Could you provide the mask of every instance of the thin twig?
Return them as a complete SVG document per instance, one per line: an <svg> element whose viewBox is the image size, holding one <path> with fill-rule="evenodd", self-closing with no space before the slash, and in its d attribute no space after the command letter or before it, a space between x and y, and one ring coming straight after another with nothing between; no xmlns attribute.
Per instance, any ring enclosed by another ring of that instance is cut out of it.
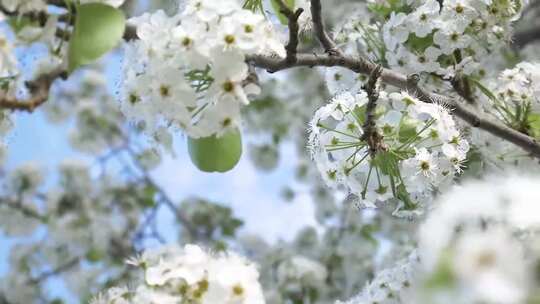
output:
<svg viewBox="0 0 540 304"><path fill-rule="evenodd" d="M289 35L289 41L285 47L286 51L286 61L290 63L295 63L296 59L297 50L299 42L299 25L298 20L300 16L304 10L301 8L299 8L295 11L288 7L286 3L282 0L276 0L280 7L280 13L286 16L288 21Z"/></svg>
<svg viewBox="0 0 540 304"><path fill-rule="evenodd" d="M311 0L311 12L312 18L315 34L317 38L323 47L326 53L330 55L341 55L341 51L337 48L335 43L330 37L325 28L324 22L322 16L322 6L320 0Z"/></svg>
<svg viewBox="0 0 540 304"><path fill-rule="evenodd" d="M59 67L47 73L41 75L33 81L29 81L25 83L26 87L28 88L31 95L29 98L22 100L12 97L0 97L0 108L32 112L39 106L46 102L49 96L50 89L54 81L59 78L63 79L67 78L67 73L64 69Z"/></svg>
<svg viewBox="0 0 540 304"><path fill-rule="evenodd" d="M59 275L60 274L78 265L81 259L80 257L76 257L50 271L46 271L33 278L30 279L29 283L33 285L38 284L47 279L53 276Z"/></svg>
<svg viewBox="0 0 540 304"><path fill-rule="evenodd" d="M144 181L150 186L155 189L161 198L163 203L172 211L177 219L183 226L187 231L190 236L193 237L196 235L196 230L191 222L178 208L173 202L173 201L168 195L153 179L144 167L139 161L135 152L128 146L126 150L132 159L134 164L140 172Z"/></svg>

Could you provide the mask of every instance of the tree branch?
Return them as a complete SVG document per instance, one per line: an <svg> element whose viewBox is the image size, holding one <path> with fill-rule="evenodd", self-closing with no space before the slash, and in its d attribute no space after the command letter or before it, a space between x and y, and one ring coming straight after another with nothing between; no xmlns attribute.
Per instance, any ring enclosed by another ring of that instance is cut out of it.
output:
<svg viewBox="0 0 540 304"><path fill-rule="evenodd" d="M504 139L522 148L536 158L540 158L540 145L537 140L495 121L491 121L477 114L466 106L448 97L434 93L428 93L418 86L418 81L413 81L408 77L400 73L387 69L383 69L381 79L384 83L414 93L422 102L432 103L436 102L447 106L452 109L453 114L459 117L474 127L484 130L491 134ZM258 55L247 56L248 63L249 62L257 67L263 68L270 72L274 72L295 67L307 67L324 66L329 67L340 66L361 74L370 75L377 66L363 58L353 58L348 56L301 54L297 54L297 60L294 64L279 58L274 58Z"/></svg>
<svg viewBox="0 0 540 304"><path fill-rule="evenodd" d="M465 100L470 104L475 104L475 100L473 96L471 87L469 81L469 79L465 76L460 75L450 79L450 82L454 90L455 91Z"/></svg>
<svg viewBox="0 0 540 304"><path fill-rule="evenodd" d="M382 66L379 65L371 72L369 80L364 88L368 96L368 102L366 106L365 121L362 128L364 132L361 139L366 141L369 147L370 156L374 156L378 151L387 150L382 141L383 137L379 134L376 128L376 115L375 111L379 95L377 84L378 81L381 76L383 70Z"/></svg>
<svg viewBox="0 0 540 304"><path fill-rule="evenodd" d="M142 178L145 183L155 189L161 198L164 205L168 207L174 214L177 219L183 226L191 237L194 237L196 234L196 228L193 224L179 209L173 202L173 201L168 195L153 179L144 167L137 158L137 153L130 148L128 145L126 150L132 159L135 166L140 172Z"/></svg>
<svg viewBox="0 0 540 304"><path fill-rule="evenodd" d="M289 34L289 39L288 43L285 48L286 50L286 61L290 63L295 63L296 59L297 50L299 42L299 27L298 20L300 16L304 10L301 8L299 8L295 11L288 7L286 3L282 0L276 0L280 7L280 12L287 17L288 22Z"/></svg>
<svg viewBox="0 0 540 304"><path fill-rule="evenodd" d="M535 27L515 33L513 36L512 43L517 49L520 49L526 46L526 45L534 42L540 40L540 26L535 26Z"/></svg>
<svg viewBox="0 0 540 304"><path fill-rule="evenodd" d="M0 109L2 108L6 109L33 112L35 108L47 101L52 83L58 78L67 79L67 72L61 68L57 68L47 73L44 73L34 80L26 82L25 85L29 90L31 95L28 99L22 100L12 97L0 96Z"/></svg>
<svg viewBox="0 0 540 304"><path fill-rule="evenodd" d="M38 284L47 279L53 276L55 276L67 271L76 266L79 265L81 258L77 257L76 257L57 267L56 268L49 271L46 271L40 274L34 278L29 279L29 284Z"/></svg>
<svg viewBox="0 0 540 304"><path fill-rule="evenodd" d="M315 34L317 38L320 42L324 49L326 53L331 55L334 54L341 55L341 51L337 48L334 42L327 33L325 29L324 22L322 18L322 6L320 0L311 0L311 12Z"/></svg>

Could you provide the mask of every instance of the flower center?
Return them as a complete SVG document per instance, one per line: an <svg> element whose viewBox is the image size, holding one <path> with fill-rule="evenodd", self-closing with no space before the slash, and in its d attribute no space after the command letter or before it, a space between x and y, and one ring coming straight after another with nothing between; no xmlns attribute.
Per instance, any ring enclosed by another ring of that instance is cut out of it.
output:
<svg viewBox="0 0 540 304"><path fill-rule="evenodd" d="M234 84L230 81L226 81L223 85L223 90L228 93L232 92L234 89Z"/></svg>
<svg viewBox="0 0 540 304"><path fill-rule="evenodd" d="M185 47L187 47L191 45L192 41L189 37L185 37L182 41L182 45Z"/></svg>
<svg viewBox="0 0 540 304"><path fill-rule="evenodd" d="M170 87L165 85L161 85L163 86L160 86L159 91L161 96L164 97L169 97L170 95Z"/></svg>
<svg viewBox="0 0 540 304"><path fill-rule="evenodd" d="M138 101L139 103L139 96L134 93L130 93L128 99L130 103L131 105L132 103L132 105L137 103Z"/></svg>
<svg viewBox="0 0 540 304"><path fill-rule="evenodd" d="M244 292L244 290L242 286L238 284L233 287L233 291L234 295L239 296L241 296Z"/></svg>
<svg viewBox="0 0 540 304"><path fill-rule="evenodd" d="M477 265L482 268L486 268L492 266L495 262L496 258L494 254L491 252L485 252L478 257L477 261Z"/></svg>
<svg viewBox="0 0 540 304"><path fill-rule="evenodd" d="M225 42L230 45L231 43L232 45L235 41L235 36L231 35L226 35L224 39Z"/></svg>

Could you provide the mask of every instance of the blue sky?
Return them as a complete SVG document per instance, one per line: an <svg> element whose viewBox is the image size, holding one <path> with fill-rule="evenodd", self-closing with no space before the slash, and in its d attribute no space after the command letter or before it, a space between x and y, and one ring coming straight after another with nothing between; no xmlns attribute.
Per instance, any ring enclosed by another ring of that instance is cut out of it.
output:
<svg viewBox="0 0 540 304"><path fill-rule="evenodd" d="M246 221L245 230L263 235L268 241L280 238L290 239L291 231L309 224L314 224L312 204L308 193L300 191L293 202L285 202L280 194L283 186L294 186L308 191L294 180L294 170L297 157L292 144L285 145L282 150L279 165L276 170L269 172L258 171L252 164L245 150L239 163L232 171L225 173L207 173L199 171L191 162L187 153L185 137L178 135L175 139L175 156L165 154L161 165L152 172L152 176L176 202L191 196L198 196L231 206L237 215ZM37 112L33 114L17 114L15 127L8 138L8 160L6 166L8 170L26 162L38 162L50 175L54 173L56 167L63 159L85 159L91 163L92 158L73 150L67 141L69 126L49 124L41 113ZM286 228L276 223L276 218L288 223ZM244 150L248 149L244 141Z"/></svg>
<svg viewBox="0 0 540 304"><path fill-rule="evenodd" d="M236 216L244 220L245 224L241 232L259 235L271 242L281 239L290 240L297 231L307 225L316 225L313 215L313 204L305 186L299 185L294 179L296 155L292 144L285 145L282 150L279 165L276 170L269 172L258 171L252 164L246 152L246 141L244 141L244 153L239 163L232 171L222 174L201 172L191 162L187 153L186 140L179 134L175 139L175 156L165 155L162 164L150 173L160 186L177 202L192 196L205 198L231 206ZM90 164L93 159L74 150L68 144L69 125L53 125L47 122L43 114L38 111L32 114L18 113L15 120L15 126L7 140L8 148L7 171L26 162L38 162L51 178L48 184L54 184L54 173L59 163L66 159L86 159ZM8 271L8 260L10 247L14 244L13 240L6 239L0 232L0 276ZM174 240L177 234L170 230L172 222L171 214L163 209L159 216L159 230L170 240ZM77 303L77 300L69 295L61 282L57 280L49 280L50 294L68 298L69 303ZM286 202L280 195L283 186L293 186L300 189L293 202Z"/></svg>

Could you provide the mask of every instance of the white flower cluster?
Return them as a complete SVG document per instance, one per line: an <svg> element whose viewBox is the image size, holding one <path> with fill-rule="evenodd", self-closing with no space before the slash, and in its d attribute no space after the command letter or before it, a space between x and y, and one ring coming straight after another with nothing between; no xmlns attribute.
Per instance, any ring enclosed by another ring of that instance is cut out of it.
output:
<svg viewBox="0 0 540 304"><path fill-rule="evenodd" d="M374 207L376 201L385 201L393 197L401 201L397 210L416 210L425 200L430 198L433 188L443 186L451 181L455 174L460 172L470 145L461 135L453 119L446 109L440 105L424 103L406 93L389 93L381 92L376 110L376 131L378 135L377 150L373 156L370 152L371 148L364 136L365 111L368 97L365 91L359 91L356 95L346 92L336 96L331 102L317 111L311 122L309 144L313 157L324 180L330 187L343 186L351 192L359 196L361 204L368 207Z"/></svg>
<svg viewBox="0 0 540 304"><path fill-rule="evenodd" d="M378 272L373 280L367 284L359 294L346 302L337 301L335 304L369 304L373 303L384 304L413 303L410 302L414 271L418 264L418 257L416 252L412 252L407 258L397 262L395 266Z"/></svg>
<svg viewBox="0 0 540 304"><path fill-rule="evenodd" d="M530 303L538 296L538 281L534 279L538 274L538 259L540 255L538 232L540 228L540 212L539 208L540 196L538 185L540 181L539 177L519 176L502 177L498 176L458 186L441 197L418 231L418 248L407 259L377 273L373 281L366 285L361 293L345 303L352 304L378 303L383 304L438 304L503 303L507 304Z"/></svg>
<svg viewBox="0 0 540 304"><path fill-rule="evenodd" d="M540 137L540 63L521 62L514 68L502 71L498 77L488 82L484 90L490 92L482 95L480 99L485 111L512 128L536 138ZM472 133L474 142L484 157L492 163L498 163L499 165L508 164L525 167L532 164L536 166L537 162L526 153L507 142L499 140L493 136L474 129Z"/></svg>
<svg viewBox="0 0 540 304"><path fill-rule="evenodd" d="M4 7L11 12L18 11L19 13L23 13L37 11L47 11L47 1L41 0L0 0L0 4ZM83 4L88 3L95 3L95 2L107 4L116 7L118 7L123 4L125 0L80 0L76 2Z"/></svg>
<svg viewBox="0 0 540 304"><path fill-rule="evenodd" d="M140 267L145 271L144 282L132 290L125 288L113 288L95 298L91 303L96 304L138 304L157 303L164 304L189 303L212 304L218 303L227 304L252 304L265 303L261 287L258 281L258 272L254 264L239 256L231 253L212 255L195 245L186 245L185 247L171 246L164 247L154 250L145 251L141 257L127 262Z"/></svg>
<svg viewBox="0 0 540 304"><path fill-rule="evenodd" d="M526 303L531 289L532 277L536 275L539 253L537 232L540 227L540 192L538 186L540 180L536 178L514 176L509 178L493 178L482 181L471 182L444 195L419 231L419 253L422 263L422 272L427 275L426 283L431 287L439 287L428 303Z"/></svg>
<svg viewBox="0 0 540 304"><path fill-rule="evenodd" d="M319 289L325 287L325 280L327 277L327 272L325 266L320 263L319 262L300 255L296 255L286 260L280 264L277 269L277 280L284 283L283 285L286 293L291 294L302 294L302 292L308 289Z"/></svg>
<svg viewBox="0 0 540 304"><path fill-rule="evenodd" d="M26 163L13 170L5 179L7 183L4 187L9 191L13 193L18 193L20 197L20 204L28 210L32 212L37 212L38 208L33 202L32 196L42 184L44 180L44 176L39 167L36 163ZM35 218L29 217L22 213L13 212L7 205L9 201L5 204L0 204L0 231L9 236L20 236L27 235L33 232L40 223Z"/></svg>
<svg viewBox="0 0 540 304"><path fill-rule="evenodd" d="M261 90L249 78L248 66L245 62L245 54L265 53L284 55L284 47L274 35L270 23L261 15L245 9L235 0L218 1L220 2L191 0L181 14L169 17L162 10L152 14L145 14L130 21L137 26L138 40L127 44L125 53L122 110L132 121L143 122L148 131L152 132L159 126L173 126L181 129L191 137L204 137L223 133L239 125L241 106L249 103L248 95L257 94Z"/></svg>
<svg viewBox="0 0 540 304"><path fill-rule="evenodd" d="M511 22L517 18L523 5L522 0L512 1L490 0L458 0L444 1L441 7L440 1L432 0L425 1L407 1L414 2L412 12L392 12L389 19L382 28L382 35L385 51L385 58L391 68L407 72L421 72L434 73L450 77L460 73L468 75L472 73L477 73L481 76L487 71L483 70L481 63L490 59L489 54L496 51L503 43L509 40Z"/></svg>
<svg viewBox="0 0 540 304"><path fill-rule="evenodd" d="M521 122L525 125L513 127L518 127L526 128L526 121L522 120L527 118L527 116L533 112L540 113L540 63L520 62L515 68L504 70L499 76L497 80L492 82L491 87L494 98L488 98L492 111L500 119L510 125Z"/></svg>

